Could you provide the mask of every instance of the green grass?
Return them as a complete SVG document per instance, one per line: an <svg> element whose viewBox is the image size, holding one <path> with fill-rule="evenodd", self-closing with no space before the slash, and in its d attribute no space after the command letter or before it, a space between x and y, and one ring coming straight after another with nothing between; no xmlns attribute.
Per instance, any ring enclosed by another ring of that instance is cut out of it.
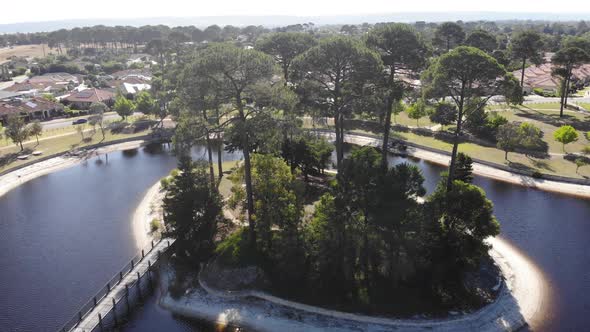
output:
<svg viewBox="0 0 590 332"><path fill-rule="evenodd" d="M0 171L4 171L43 157L82 147L104 142L108 142L126 138L142 136L149 134L149 130L139 132L131 134L114 134L109 131L105 131L105 138L103 142L102 135L98 129L95 134L89 133L84 134L90 139L83 141L79 134L74 133L64 136L52 138L40 141L39 145L34 141L25 143L24 148L30 151L37 150L44 152L41 156L31 156L26 160L20 160L13 158L9 158L20 151L20 147L14 146L0 150Z"/></svg>
<svg viewBox="0 0 590 332"><path fill-rule="evenodd" d="M579 102L575 102L575 104L583 108L588 111L590 111L590 103Z"/></svg>

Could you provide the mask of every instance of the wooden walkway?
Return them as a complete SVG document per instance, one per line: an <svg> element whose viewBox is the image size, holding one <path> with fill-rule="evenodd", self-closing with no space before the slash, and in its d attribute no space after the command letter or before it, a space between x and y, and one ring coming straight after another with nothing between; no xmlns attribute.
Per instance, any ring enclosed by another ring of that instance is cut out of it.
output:
<svg viewBox="0 0 590 332"><path fill-rule="evenodd" d="M70 331L79 332L90 332L101 327L102 321L112 310L115 314L116 318L117 312L121 312L120 309L113 311L117 307L126 305L125 301L126 293L134 287L138 287L138 282L141 283L140 287L143 287L144 283L149 281L151 277L149 274L147 279L143 278L146 273L150 273L149 269L157 262L160 257L173 243L175 239L163 239L147 254L136 264L132 270L128 273L115 285L113 285L109 293L97 302L96 306L83 317L82 320Z"/></svg>

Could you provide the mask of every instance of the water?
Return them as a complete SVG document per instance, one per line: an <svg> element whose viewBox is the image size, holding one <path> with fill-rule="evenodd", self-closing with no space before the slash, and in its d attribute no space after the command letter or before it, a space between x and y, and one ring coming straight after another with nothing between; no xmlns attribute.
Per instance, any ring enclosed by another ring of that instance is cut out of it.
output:
<svg viewBox="0 0 590 332"><path fill-rule="evenodd" d="M96 160L33 180L15 189L0 199L0 331L53 331L66 321L77 309L136 253L130 220L136 206L147 189L176 165L175 158L166 152L148 152L141 148L136 154L119 152L109 154L109 162L96 164ZM544 272L554 295L549 303L550 311L543 319L532 326L534 331L586 331L590 315L590 253L586 246L590 237L590 201L516 186L476 176L475 183L483 188L495 205L495 213L501 224L502 236L523 252ZM132 331L177 331L212 330L205 325L177 318L157 306L155 297L151 297L135 314L125 330ZM412 162L421 168L426 178L425 186L430 193L437 183L438 175L444 168L426 162L392 157L391 163ZM194 152L194 156L205 156L202 147ZM225 155L226 159L236 159L238 155Z"/></svg>
<svg viewBox="0 0 590 332"><path fill-rule="evenodd" d="M61 327L70 317L138 252L131 227L131 218L146 190L176 166L176 158L163 149L143 149L110 153L107 160L105 155L82 164L32 180L14 189L0 199L0 331L54 331ZM194 157L204 157L204 148L195 148L193 152ZM239 155L224 154L227 160L236 159Z"/></svg>

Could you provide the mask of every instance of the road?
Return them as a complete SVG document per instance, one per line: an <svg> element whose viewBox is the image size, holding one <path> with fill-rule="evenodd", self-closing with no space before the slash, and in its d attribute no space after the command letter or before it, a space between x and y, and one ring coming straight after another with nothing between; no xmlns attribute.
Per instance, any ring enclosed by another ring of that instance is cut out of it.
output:
<svg viewBox="0 0 590 332"><path fill-rule="evenodd" d="M73 121L77 119L84 118L86 119L90 116L80 116L82 117L70 118L58 119L42 122L43 130L62 128L66 127L71 126ZM120 116L114 112L109 112L104 114L104 120L113 120L120 119ZM137 112L132 115L142 115L142 113Z"/></svg>

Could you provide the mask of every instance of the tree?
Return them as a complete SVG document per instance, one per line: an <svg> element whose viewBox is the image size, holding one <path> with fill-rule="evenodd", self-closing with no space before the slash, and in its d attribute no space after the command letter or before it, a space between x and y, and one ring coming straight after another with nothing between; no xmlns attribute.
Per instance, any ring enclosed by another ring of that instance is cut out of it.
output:
<svg viewBox="0 0 590 332"><path fill-rule="evenodd" d="M272 56L282 69L283 71L284 84L287 85L290 81L290 70L293 60L299 55L303 53L316 44L315 40L311 34L294 32L284 32L280 33L274 33L257 41L256 48Z"/></svg>
<svg viewBox="0 0 590 332"><path fill-rule="evenodd" d="M114 111L125 120L129 116L133 114L135 106L133 102L130 100L126 98L121 94L118 94L115 100L115 102L113 108Z"/></svg>
<svg viewBox="0 0 590 332"><path fill-rule="evenodd" d="M40 122L41 121L36 120L29 124L28 129L31 136L35 136L37 141L37 145L39 145L39 137L42 133L43 131L43 127Z"/></svg>
<svg viewBox="0 0 590 332"><path fill-rule="evenodd" d="M344 140L344 117L350 113L353 102L360 96L364 86L382 72L382 64L377 54L367 48L357 40L349 37L334 37L325 39L315 46L296 58L294 64L299 78L304 80L302 87L306 80L312 88L305 91L311 93L307 97L312 107L322 110L328 116L333 117L335 126L337 164L339 168L344 156L343 144Z"/></svg>
<svg viewBox="0 0 590 332"><path fill-rule="evenodd" d="M473 168L473 161L471 157L466 154L459 152L457 156L457 166L455 174L454 180L458 180L467 183L473 183L473 174L472 176Z"/></svg>
<svg viewBox="0 0 590 332"><path fill-rule="evenodd" d="M582 158L577 158L575 159L576 169L576 173L578 173L580 167L581 167L585 166L589 164L587 160L588 159Z"/></svg>
<svg viewBox="0 0 590 332"><path fill-rule="evenodd" d="M11 139L15 144L19 145L22 152L24 149L23 142L30 137L31 133L24 120L20 117L16 115L9 115L6 122L6 127L4 132L5 136Z"/></svg>
<svg viewBox="0 0 590 332"><path fill-rule="evenodd" d="M156 113L158 107L156 101L149 92L144 90L137 93L135 97L135 111L140 112L147 115Z"/></svg>
<svg viewBox="0 0 590 332"><path fill-rule="evenodd" d="M526 67L527 60L529 60L536 64L542 63L542 57L541 52L544 44L541 35L537 32L533 30L528 30L526 31L521 31L514 36L511 44L510 45L510 51L514 59L518 59L522 61L522 65L521 70L522 70L520 83L521 87L521 94L524 94L524 74Z"/></svg>
<svg viewBox="0 0 590 332"><path fill-rule="evenodd" d="M558 142L562 143L562 147L564 152L565 152L565 145L573 142L578 140L578 134L574 127L568 125L564 125L557 129L554 133L554 139Z"/></svg>
<svg viewBox="0 0 590 332"><path fill-rule="evenodd" d="M383 116L385 121L383 130L382 159L384 169L387 168L386 162L389 149L389 141L391 126L391 115L400 110L399 103L402 99L404 92L408 88L398 76L400 72L409 73L415 73L422 69L425 65L429 51L424 41L410 25L406 24L387 24L374 29L369 32L366 42L368 46L378 52L387 70L384 71L384 84L386 91L384 101L384 109Z"/></svg>
<svg viewBox="0 0 590 332"><path fill-rule="evenodd" d="M590 62L590 55L583 50L577 47L570 47L561 49L553 55L551 62L560 67L554 68L553 74L563 78L560 105L560 117L563 117L564 106L567 105L567 101L569 92L569 88L572 77L573 70L589 60Z"/></svg>
<svg viewBox="0 0 590 332"><path fill-rule="evenodd" d="M500 230L499 223L493 215L493 203L487 199L484 191L475 185L455 180L451 192L445 189L445 184L441 182L434 193L428 197L428 208L432 209L433 216L442 226L440 239L441 243L438 247L437 264L446 266L445 270L447 275L443 280L448 281L458 279L466 269L471 269L477 267L481 259L486 256L490 246L484 241L491 236L497 236Z"/></svg>
<svg viewBox="0 0 590 332"><path fill-rule="evenodd" d="M97 114L90 115L88 119L88 123L94 128L95 131L95 127L98 125L101 131L102 137L103 142L105 138L104 123L104 113L97 113Z"/></svg>
<svg viewBox="0 0 590 332"><path fill-rule="evenodd" d="M439 124L444 127L453 123L457 122L457 110L456 106L450 103L446 102L440 102L435 105L434 110L429 116L430 121Z"/></svg>
<svg viewBox="0 0 590 332"><path fill-rule="evenodd" d="M238 148L242 150L244 157L244 181L246 185L246 194L249 229L249 240L251 248L256 248L256 234L255 209L252 182L252 176L250 154L253 148L252 141L254 132L261 129L252 126L249 118L265 113L259 108L251 108L247 100L256 102L256 94L257 90L253 87L262 82L266 85L272 76L275 63L271 57L259 51L242 49L235 46L224 44L215 44L208 47L200 54L198 66L200 74L208 79L216 81L218 86L226 87L231 98L229 101L235 110L231 119L234 142L233 148Z"/></svg>
<svg viewBox="0 0 590 332"><path fill-rule="evenodd" d="M258 238L258 251L272 257L273 250L272 229L277 228L283 240L289 241L292 246L297 246L298 240L298 231L303 210L303 206L296 178L291 172L289 166L282 160L271 155L252 154L252 175L254 198L256 210L256 223ZM236 177L232 180L234 184L234 192L242 191L242 177ZM243 174L243 170L239 170L237 174ZM241 192L237 197L245 197Z"/></svg>
<svg viewBox="0 0 590 332"><path fill-rule="evenodd" d="M307 182L308 174L317 173L315 174L321 173L330 161L333 150L333 146L325 139L311 134L306 134L304 133L294 137L287 137L282 144L281 154L284 160L291 166L292 172L297 168L301 170Z"/></svg>
<svg viewBox="0 0 590 332"><path fill-rule="evenodd" d="M523 122L518 129L519 145L523 148L528 151L540 151L547 148L547 144L542 140L543 132L537 127L531 123Z"/></svg>
<svg viewBox="0 0 590 332"><path fill-rule="evenodd" d="M497 147L505 152L505 160L508 160L508 153L515 151L519 147L520 143L519 125L512 123L507 123L499 127L496 137L497 143Z"/></svg>
<svg viewBox="0 0 590 332"><path fill-rule="evenodd" d="M421 99L406 109L409 118L414 119L416 120L417 124L418 128L419 126L419 119L427 115L426 110L426 106L425 104Z"/></svg>
<svg viewBox="0 0 590 332"><path fill-rule="evenodd" d="M223 221L222 213L222 205L219 194L215 188L210 187L206 166L202 163L193 163L189 156L182 154L179 159L179 173L173 177L163 201L164 219L166 226L165 234L176 239L176 252L181 258L194 259L204 261L209 258L215 247L214 242L219 223Z"/></svg>
<svg viewBox="0 0 590 332"><path fill-rule="evenodd" d="M498 45L496 38L494 35L487 31L482 29L476 29L468 35L465 41L465 45L474 47L478 48L491 55L493 51L497 49Z"/></svg>
<svg viewBox="0 0 590 332"><path fill-rule="evenodd" d="M464 119L469 120L470 114L477 110L482 110L490 97L499 93L512 96L512 92L518 85L516 81L495 59L479 49L462 45L443 55L429 67L423 75L424 93L425 97L450 97L456 106L458 111L456 128L455 132L447 185L447 190L451 190L453 184L452 180L454 175L456 158Z"/></svg>
<svg viewBox="0 0 590 332"><path fill-rule="evenodd" d="M461 44L465 38L465 33L462 27L456 23L450 22L445 22L438 27L435 32L433 43L441 49L443 49L447 52L453 48Z"/></svg>

